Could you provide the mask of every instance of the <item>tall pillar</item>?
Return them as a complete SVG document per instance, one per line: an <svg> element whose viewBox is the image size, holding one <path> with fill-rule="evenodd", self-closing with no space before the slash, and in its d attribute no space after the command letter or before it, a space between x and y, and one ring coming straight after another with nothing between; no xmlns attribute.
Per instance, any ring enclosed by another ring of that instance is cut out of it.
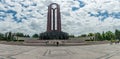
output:
<svg viewBox="0 0 120 59"><path fill-rule="evenodd" d="M48 6L48 10L47 21L47 32L50 32L51 30L51 6Z"/></svg>
<svg viewBox="0 0 120 59"><path fill-rule="evenodd" d="M57 11L57 31L61 31L61 19L60 10L60 6L58 4Z"/></svg>

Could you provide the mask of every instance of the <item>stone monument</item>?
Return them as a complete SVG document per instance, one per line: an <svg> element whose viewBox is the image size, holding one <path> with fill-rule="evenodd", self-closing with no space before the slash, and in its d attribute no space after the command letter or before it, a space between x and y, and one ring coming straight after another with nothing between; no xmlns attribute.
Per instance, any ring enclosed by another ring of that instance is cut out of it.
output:
<svg viewBox="0 0 120 59"><path fill-rule="evenodd" d="M40 34L40 39L47 40L51 40L55 39L56 41L56 39L61 40L65 40L69 38L69 37L68 33L61 31L61 20L60 7L57 3L53 3L49 5L48 8L47 21L47 31L43 33Z"/></svg>

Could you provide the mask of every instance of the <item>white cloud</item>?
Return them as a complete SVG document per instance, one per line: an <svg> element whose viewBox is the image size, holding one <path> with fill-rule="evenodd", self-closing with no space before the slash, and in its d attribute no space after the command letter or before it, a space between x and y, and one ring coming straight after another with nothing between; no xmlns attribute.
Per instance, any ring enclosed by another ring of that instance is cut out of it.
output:
<svg viewBox="0 0 120 59"><path fill-rule="evenodd" d="M59 4L61 8L62 26L62 30L71 34L74 34L77 35L92 32L98 32L107 31L109 30L114 31L116 29L120 29L120 21L119 19L115 19L111 17L107 18L105 21L101 21L96 17L92 17L87 13L89 12L93 12L91 13L97 14L97 11L100 10L106 10L110 13L115 12L120 12L120 1L118 0L83 0L86 5L83 7L75 11L72 11L72 7L79 7L79 3L78 1L68 0L30 0L25 0L24 2L15 0L17 2L11 2L11 0L7 0L6 3L9 4L7 5L5 4L1 4L0 2L0 6L1 10L14 10L18 13L16 15L18 18L19 19L24 16L24 17L27 17L27 20L23 19L24 20L20 23L18 23L12 20L13 16L11 14L7 14L7 18L6 16L5 21L0 21L0 31L3 32L11 31L16 32L23 32L27 34L40 33L46 31L47 12L47 6L51 3L57 3ZM24 5L28 5L30 6L26 8L21 5L20 3L23 3ZM32 3L36 3L38 5L36 6L31 6ZM12 8L8 6L9 5L14 5ZM32 10L31 12L27 12L30 10ZM23 16L21 16L22 14ZM6 7L8 8L5 8Z"/></svg>

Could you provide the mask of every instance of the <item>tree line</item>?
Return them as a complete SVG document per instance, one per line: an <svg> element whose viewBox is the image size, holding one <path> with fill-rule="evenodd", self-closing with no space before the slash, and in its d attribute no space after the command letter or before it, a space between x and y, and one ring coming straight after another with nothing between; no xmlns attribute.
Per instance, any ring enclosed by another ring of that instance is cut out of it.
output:
<svg viewBox="0 0 120 59"><path fill-rule="evenodd" d="M17 40L16 37L30 37L30 36L19 32L15 33L9 32L5 32L7 33L2 34L4 33L0 33L0 40L11 41Z"/></svg>
<svg viewBox="0 0 120 59"><path fill-rule="evenodd" d="M110 31L99 33L100 32L95 33L83 34L79 36L78 35L78 39L80 37L87 37L94 36L94 40L98 41L109 40L117 40L115 39L120 40L120 30L117 30L116 28L115 32ZM15 36L20 37L26 37L39 38L39 34L36 34L36 33L31 36L27 34L27 35L19 32L15 33L9 32L5 32L7 33L2 34L4 33L0 33L0 40L9 40L7 41L11 40L15 40L14 36L15 38ZM71 38L73 38L77 36L71 35L68 36Z"/></svg>
<svg viewBox="0 0 120 59"><path fill-rule="evenodd" d="M110 31L104 32L104 31L101 33L98 32L96 33L83 34L77 37L85 37L90 36L94 36L94 40L98 41L109 40L120 40L120 30L117 30L116 28L115 32Z"/></svg>

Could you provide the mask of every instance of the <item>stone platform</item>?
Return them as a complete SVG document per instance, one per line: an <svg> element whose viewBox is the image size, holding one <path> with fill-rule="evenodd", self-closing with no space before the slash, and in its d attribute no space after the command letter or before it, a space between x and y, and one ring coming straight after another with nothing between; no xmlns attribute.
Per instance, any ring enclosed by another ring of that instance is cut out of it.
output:
<svg viewBox="0 0 120 59"><path fill-rule="evenodd" d="M54 46L22 46L12 45L8 45L0 44L0 59L120 59L120 44L112 44L114 45L106 44L96 45L80 46L58 46L60 47Z"/></svg>
<svg viewBox="0 0 120 59"><path fill-rule="evenodd" d="M58 43L59 41L59 46L73 46L84 45L88 45L101 44L105 44L110 42L108 41L88 41L90 42L79 40L24 40L26 41L22 44L26 45L39 46L55 46L57 41Z"/></svg>

